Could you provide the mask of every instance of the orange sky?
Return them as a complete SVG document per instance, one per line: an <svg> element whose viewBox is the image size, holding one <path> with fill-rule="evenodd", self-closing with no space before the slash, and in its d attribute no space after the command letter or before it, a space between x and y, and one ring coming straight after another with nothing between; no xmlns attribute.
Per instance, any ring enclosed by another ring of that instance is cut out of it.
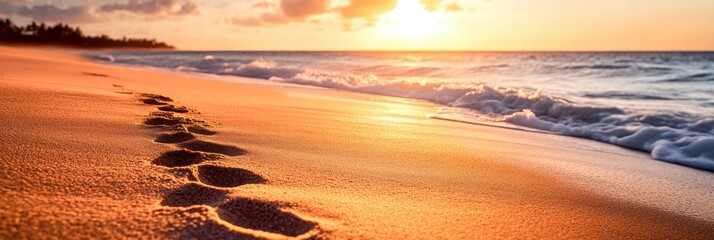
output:
<svg viewBox="0 0 714 240"><path fill-rule="evenodd" d="M33 20L51 22L62 21L77 25L90 34L106 33L111 36L150 37L171 43L182 49L244 50L714 50L714 0L638 0L620 1L612 0L590 1L555 0L283 0L247 0L241 1L219 0L146 0L56 1L0 0L0 15L10 17L23 24Z"/></svg>

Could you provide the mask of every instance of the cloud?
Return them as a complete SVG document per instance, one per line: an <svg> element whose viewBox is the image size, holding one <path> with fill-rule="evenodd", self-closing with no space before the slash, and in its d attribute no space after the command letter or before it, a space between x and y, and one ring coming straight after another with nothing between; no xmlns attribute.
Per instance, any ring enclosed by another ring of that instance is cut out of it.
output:
<svg viewBox="0 0 714 240"><path fill-rule="evenodd" d="M199 14L201 9L194 3L189 1L173 0L130 0L125 3L110 3L101 6L99 10L103 12L112 12L121 11L130 12L136 14L158 17L165 16L181 16Z"/></svg>
<svg viewBox="0 0 714 240"><path fill-rule="evenodd" d="M331 0L281 0L276 4L263 0L253 3L254 10L263 9L268 9L268 11L261 14L247 17L242 17L229 19L229 22L237 25L250 26L285 24L293 22L304 22L311 17L325 14L334 13L341 17L346 19L359 18L374 18L390 11L395 7L398 0L383 0L379 1L371 0L350 0L347 5L338 7L331 7Z"/></svg>
<svg viewBox="0 0 714 240"><path fill-rule="evenodd" d="M280 3L281 10L285 16L296 19L305 19L306 17L323 13L327 11L327 7L331 0L282 0Z"/></svg>
<svg viewBox="0 0 714 240"><path fill-rule="evenodd" d="M65 8L60 8L54 5L49 4L45 5L25 6L17 7L17 14L20 16L28 17L38 21L78 23L90 23L99 21L97 17L94 15L93 7L89 6L77 6Z"/></svg>
<svg viewBox="0 0 714 240"><path fill-rule="evenodd" d="M399 0L386 0L382 1L364 0L351 0L349 5L339 8L338 10L341 16L349 19L356 18L363 18L368 19L375 18L389 12L395 8Z"/></svg>
<svg viewBox="0 0 714 240"><path fill-rule="evenodd" d="M275 13L265 13L257 17L234 18L230 19L229 22L236 25L249 26L260 26L264 25L285 24L294 20L289 18L284 15Z"/></svg>
<svg viewBox="0 0 714 240"><path fill-rule="evenodd" d="M400 0L353 0L345 1L338 6L332 6L330 0L278 0L277 2L265 0L258 1L254 1L252 5L253 11L261 12L256 15L229 19L228 22L238 25L247 26L255 26L285 24L295 22L306 22L310 17L331 14L335 14L343 23L345 29L355 29L353 22L357 21L360 25L369 27L374 25L378 18L394 9ZM425 10L432 12L451 12L460 11L463 9L453 0L419 0L424 6Z"/></svg>
<svg viewBox="0 0 714 240"><path fill-rule="evenodd" d="M343 23L343 30L348 31L352 31L375 26L379 18L393 10L400 4L398 0L370 1L372 0L351 0L349 4L338 9L346 23ZM417 0L424 6L424 10L431 12L442 12L444 13L458 11L462 10L460 6L452 0Z"/></svg>
<svg viewBox="0 0 714 240"><path fill-rule="evenodd" d="M123 11L151 17L182 16L192 15L201 13L198 5L188 0L132 0L122 3L110 3L98 6L90 4L84 5L65 7L61 7L52 4L34 5L27 5L27 0L0 0L0 14L11 15L16 15L31 18L36 21L79 23L88 23L105 21L108 19L100 17L102 13L109 13Z"/></svg>
<svg viewBox="0 0 714 240"><path fill-rule="evenodd" d="M188 3L184 3L176 13L176 15L180 15L183 16L187 15L200 14L200 9L195 3L191 2L186 2Z"/></svg>
<svg viewBox="0 0 714 240"><path fill-rule="evenodd" d="M26 1L22 0L0 0L0 14L7 15L11 15L15 13L20 4L22 4Z"/></svg>
<svg viewBox="0 0 714 240"><path fill-rule="evenodd" d="M368 0L350 0L349 4L337 9L343 18L352 19L357 18L372 19L377 18L393 10L399 2L399 0L384 0L380 1ZM445 12L458 11L462 10L458 4L452 0L419 0L420 3L424 5L424 10L431 12L441 11Z"/></svg>
<svg viewBox="0 0 714 240"><path fill-rule="evenodd" d="M248 26L274 25L279 24L284 24L292 22L300 22L304 21L309 17L322 14L327 12L331 0L281 0L278 5L270 2L262 1L254 3L252 7L262 9L268 9L268 12L264 12L256 16L229 19L229 22L237 25Z"/></svg>
<svg viewBox="0 0 714 240"><path fill-rule="evenodd" d="M433 12L438 11L449 12L453 12L462 11L463 9L462 7L452 0L420 0L421 3L425 5L425 10L428 11Z"/></svg>
<svg viewBox="0 0 714 240"><path fill-rule="evenodd" d="M457 12L465 10L461 7L461 6L454 2L451 2L447 4L443 7L443 10L446 12Z"/></svg>
<svg viewBox="0 0 714 240"><path fill-rule="evenodd" d="M259 1L261 2L257 2L253 3L252 7L255 8L267 9L275 7L276 5L275 3L266 1Z"/></svg>
<svg viewBox="0 0 714 240"><path fill-rule="evenodd" d="M431 12L439 10L442 0L420 0L421 3L425 5L425 10Z"/></svg>

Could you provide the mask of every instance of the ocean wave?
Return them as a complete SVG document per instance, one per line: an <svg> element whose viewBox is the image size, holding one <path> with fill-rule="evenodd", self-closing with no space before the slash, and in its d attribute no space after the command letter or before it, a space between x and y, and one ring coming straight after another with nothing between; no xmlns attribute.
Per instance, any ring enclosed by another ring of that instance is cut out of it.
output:
<svg viewBox="0 0 714 240"><path fill-rule="evenodd" d="M484 65L473 67L472 67L468 70L475 71L494 70L511 67L510 66L509 64L496 64L494 65Z"/></svg>
<svg viewBox="0 0 714 240"><path fill-rule="evenodd" d="M656 95L652 95L640 93L626 92L598 92L594 93L586 93L581 96L592 98L606 98L610 99L614 98L618 99L635 100L673 100L674 98L660 96Z"/></svg>
<svg viewBox="0 0 714 240"><path fill-rule="evenodd" d="M393 77L397 76L404 77L425 77L438 78L449 77L450 75L443 72L442 68L435 67L413 66L406 66L384 65L377 65L373 66L358 68L352 71L359 72L377 72L380 76L389 77Z"/></svg>
<svg viewBox="0 0 714 240"><path fill-rule="evenodd" d="M294 67L279 67L275 62L261 58L258 59L247 64L241 65L237 67L230 71L226 71L225 73L239 76L255 78L268 79L273 77L284 78L288 78L296 75L303 72L305 70Z"/></svg>
<svg viewBox="0 0 714 240"><path fill-rule="evenodd" d="M674 113L652 113L634 112L616 107L580 105L564 98L545 95L538 89L498 87L491 84L443 82L398 76L441 74L442 70L430 67L399 68L386 65L378 65L350 71L328 71L280 64L265 58L244 59L227 61L215 56L203 56L200 60L189 63L166 66L181 71L193 71L264 79L275 81L346 90L358 92L424 100L477 113L489 121L497 121L559 134L595 140L650 153L653 158L697 168L714 171L714 118ZM613 98L629 100L650 100L667 101L673 98L658 95L620 91L587 92L580 96L590 99L603 98ZM581 64L564 66L571 69L576 68L640 71L630 65ZM682 78L691 81L712 80L712 74L693 74ZM510 67L504 64L486 65L481 69ZM390 73L394 74L375 75L371 72Z"/></svg>
<svg viewBox="0 0 714 240"><path fill-rule="evenodd" d="M269 80L332 88L368 93L425 100L453 107L464 108L489 116L494 120L575 137L586 138L642 151L648 152L656 159L707 170L714 171L714 126L714 119L708 118L701 119L664 114L633 114L616 107L580 106L565 99L543 95L537 90L492 87L481 84L419 83L395 80L388 81L373 75L363 75L310 71L301 72L289 77L295 72L287 71L291 74L270 77ZM274 69L262 70L266 72L287 72L274 65L262 65ZM665 100L654 96L640 95L631 97ZM611 96L626 96L622 93L610 93Z"/></svg>
<svg viewBox="0 0 714 240"><path fill-rule="evenodd" d="M665 72L669 72L675 69L672 69L674 68L655 66L642 66L637 68L644 71L651 71L660 73Z"/></svg>
<svg viewBox="0 0 714 240"><path fill-rule="evenodd" d="M714 149L711 144L714 139L714 119L702 119L695 121L685 118L662 114L634 115L615 107L580 106L561 99L542 95L538 92L525 91L521 89L495 88L482 85L474 86L462 86L427 84L394 83L374 86L322 79L307 79L303 76L298 79L287 79L283 81L370 93L421 99L456 107L469 109L493 117L494 120L575 137L587 138L628 148L649 152L653 158L707 170L714 171Z"/></svg>
<svg viewBox="0 0 714 240"><path fill-rule="evenodd" d="M698 82L714 82L714 73L700 73L696 74L688 75L685 76L674 78L662 80L657 81L659 82L679 82L683 83Z"/></svg>
<svg viewBox="0 0 714 240"><path fill-rule="evenodd" d="M560 67L563 69L569 69L573 70L586 69L607 70L614 70L632 68L632 66L630 65L618 64L594 64L590 65L573 65Z"/></svg>
<svg viewBox="0 0 714 240"><path fill-rule="evenodd" d="M92 60L93 59L101 61L113 63L115 62L115 58L112 55L108 54L99 54L101 55L91 56Z"/></svg>

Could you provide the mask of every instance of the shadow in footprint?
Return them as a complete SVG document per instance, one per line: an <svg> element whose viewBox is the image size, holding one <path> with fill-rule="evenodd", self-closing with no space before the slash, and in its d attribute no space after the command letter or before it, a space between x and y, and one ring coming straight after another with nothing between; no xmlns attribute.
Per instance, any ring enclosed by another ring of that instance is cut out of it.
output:
<svg viewBox="0 0 714 240"><path fill-rule="evenodd" d="M106 74L99 73L87 72L80 72L85 75L97 77L101 77L105 78L110 77ZM122 87L119 85L114 84L114 86L118 87Z"/></svg>
<svg viewBox="0 0 714 240"><path fill-rule="evenodd" d="M172 112L167 112L157 111L153 111L155 112L150 112L149 116L154 117L159 117L172 118L174 117L174 113Z"/></svg>
<svg viewBox="0 0 714 240"><path fill-rule="evenodd" d="M174 102L172 101L174 100L169 97L156 94L143 93L139 95L141 96L149 99L153 99L166 102Z"/></svg>
<svg viewBox="0 0 714 240"><path fill-rule="evenodd" d="M151 117L153 118L149 118L144 121L144 124L148 125L157 126L169 126L179 124L183 122L184 121L180 118L170 117Z"/></svg>
<svg viewBox="0 0 714 240"><path fill-rule="evenodd" d="M222 158L220 155L186 150L185 150L177 150L164 153L156 159L152 161L152 164L168 167L181 167L188 166L200 163L204 161L210 161L219 160Z"/></svg>
<svg viewBox="0 0 714 240"><path fill-rule="evenodd" d="M217 187L236 187L247 184L260 184L267 182L264 178L250 171L244 169L225 167L210 165L203 165L198 167L198 180L205 184Z"/></svg>
<svg viewBox="0 0 714 240"><path fill-rule="evenodd" d="M166 106L158 107L159 110L173 112L181 113L185 113L189 112L189 109L187 107L183 106L177 107L173 105L170 105Z"/></svg>
<svg viewBox="0 0 714 240"><path fill-rule="evenodd" d="M161 134L153 140L156 142L163 143L178 143L187 141L195 139L194 135L188 132L176 132L174 133Z"/></svg>
<svg viewBox="0 0 714 240"><path fill-rule="evenodd" d="M161 205L165 206L180 207L188 207L196 205L206 205L215 204L221 202L226 198L228 191L214 188L195 183L187 183L187 184L168 193L161 202Z"/></svg>
<svg viewBox="0 0 714 240"><path fill-rule="evenodd" d="M170 115L159 116L152 113L150 117L144 120L144 124L148 125L157 126L170 126L180 124L184 124L191 125L197 123L204 123L204 121L202 120L193 119L181 117Z"/></svg>
<svg viewBox="0 0 714 240"><path fill-rule="evenodd" d="M145 104L152 105L167 105L167 103L159 101L155 99L145 98L147 99L141 99L139 100Z"/></svg>
<svg viewBox="0 0 714 240"><path fill-rule="evenodd" d="M214 135L218 133L201 126L195 125L191 125L186 128L186 130L192 133L204 135Z"/></svg>
<svg viewBox="0 0 714 240"><path fill-rule="evenodd" d="M214 220L217 216L213 208L206 206L194 206L187 208L180 209L172 208L160 208L152 211L152 218L157 219L164 219L155 224L151 224L148 228L162 234L160 239L224 239L237 240L260 239L266 238L258 238L253 235L248 234L237 231Z"/></svg>
<svg viewBox="0 0 714 240"><path fill-rule="evenodd" d="M247 228L282 234L283 235L296 237L313 229L317 224L304 220L291 213L282 211L276 203L265 202L246 198L236 198L218 206L218 214L221 219L234 225Z"/></svg>
<svg viewBox="0 0 714 240"><path fill-rule="evenodd" d="M246 151L235 146L227 145L211 142L200 140L191 140L193 141L184 142L179 144L180 147L196 151L212 153L217 153L226 155L231 156L237 156L242 155L246 153Z"/></svg>
<svg viewBox="0 0 714 240"><path fill-rule="evenodd" d="M203 135L214 135L218 133L216 132L208 129L204 127L198 125L186 124L177 124L173 125L164 125L162 126L167 126L169 130L187 132ZM173 113L167 112L164 113L172 114ZM164 117L167 118L174 118L172 117ZM158 115L152 115L155 116L160 116Z"/></svg>

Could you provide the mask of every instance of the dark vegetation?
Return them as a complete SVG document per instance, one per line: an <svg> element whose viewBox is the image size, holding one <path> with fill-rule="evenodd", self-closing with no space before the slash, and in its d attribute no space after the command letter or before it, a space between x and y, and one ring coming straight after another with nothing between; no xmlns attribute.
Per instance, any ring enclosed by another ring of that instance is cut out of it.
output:
<svg viewBox="0 0 714 240"><path fill-rule="evenodd" d="M90 36L84 35L78 27L73 28L66 24L60 23L50 26L43 23L37 24L34 21L26 26L17 26L9 19L0 19L0 43L11 44L36 45L47 45L82 48L152 48L173 49L174 47L163 42L159 42L154 39L141 39L131 38L113 39L106 35L94 36Z"/></svg>

